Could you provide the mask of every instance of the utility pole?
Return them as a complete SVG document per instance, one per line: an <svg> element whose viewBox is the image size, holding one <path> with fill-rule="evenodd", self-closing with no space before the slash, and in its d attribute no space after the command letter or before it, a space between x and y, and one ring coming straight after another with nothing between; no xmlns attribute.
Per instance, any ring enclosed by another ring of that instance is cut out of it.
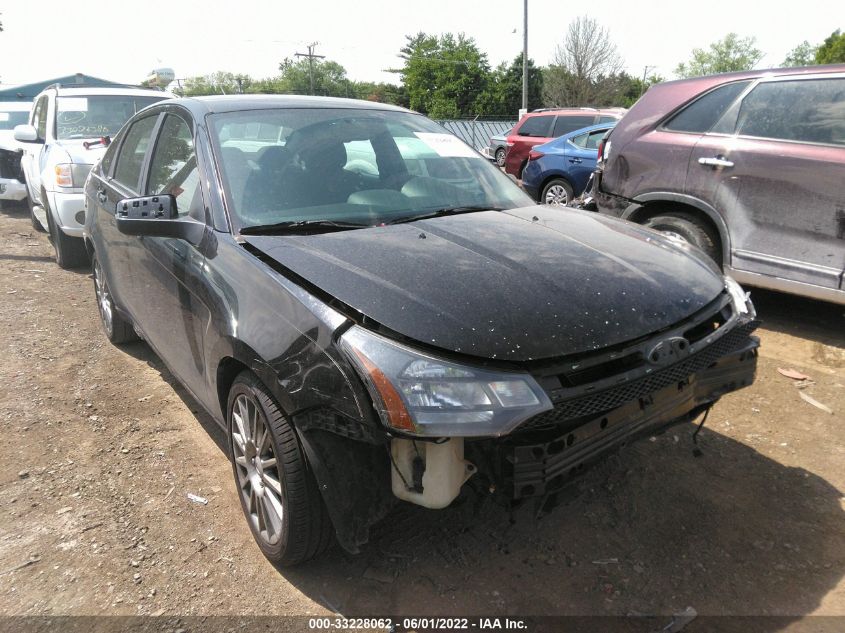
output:
<svg viewBox="0 0 845 633"><path fill-rule="evenodd" d="M653 70L657 67L655 66L649 66L647 64L644 68L643 78L641 86L640 97L644 93L645 89L645 85L647 77L647 74L650 69Z"/></svg>
<svg viewBox="0 0 845 633"><path fill-rule="evenodd" d="M295 53L295 56L300 57L307 57L309 60L310 93L312 95L314 95L313 61L315 58L324 59L326 56L316 55L313 52L316 47L319 43L315 42L307 46L308 50L308 54L300 53Z"/></svg>
<svg viewBox="0 0 845 633"><path fill-rule="evenodd" d="M522 88L522 109L527 111L528 105L528 0L524 0L524 27L523 50L523 65Z"/></svg>

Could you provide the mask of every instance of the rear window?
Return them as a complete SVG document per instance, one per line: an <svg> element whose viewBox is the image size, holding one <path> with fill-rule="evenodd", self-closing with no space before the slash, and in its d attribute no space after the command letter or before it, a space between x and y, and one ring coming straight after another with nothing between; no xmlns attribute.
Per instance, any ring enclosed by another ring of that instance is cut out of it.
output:
<svg viewBox="0 0 845 633"><path fill-rule="evenodd" d="M663 126L665 130L682 132L705 133L709 131L740 94L751 82L747 81L726 84L710 91L697 99L672 118Z"/></svg>
<svg viewBox="0 0 845 633"><path fill-rule="evenodd" d="M548 137L553 119L555 115L541 115L527 118L519 128L517 132L519 136Z"/></svg>
<svg viewBox="0 0 845 633"><path fill-rule="evenodd" d="M593 125L595 121L595 115L580 116L558 116L554 126L554 130L552 136L556 137Z"/></svg>
<svg viewBox="0 0 845 633"><path fill-rule="evenodd" d="M834 78L830 79L781 81L761 83L743 100L737 118L736 133L740 135L783 140L845 145L845 79Z"/></svg>

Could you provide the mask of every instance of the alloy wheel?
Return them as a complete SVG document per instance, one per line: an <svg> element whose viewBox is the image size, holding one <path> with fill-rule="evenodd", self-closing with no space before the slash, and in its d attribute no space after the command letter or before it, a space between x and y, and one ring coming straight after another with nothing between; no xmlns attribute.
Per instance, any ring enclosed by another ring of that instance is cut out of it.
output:
<svg viewBox="0 0 845 633"><path fill-rule="evenodd" d="M546 192L544 203L548 205L554 205L565 206L568 201L568 195L566 189L561 185L552 185Z"/></svg>
<svg viewBox="0 0 845 633"><path fill-rule="evenodd" d="M113 305L108 288L103 275L99 260L95 258L93 270L96 297L101 321L108 335L111 336L113 332Z"/></svg>
<svg viewBox="0 0 845 633"><path fill-rule="evenodd" d="M284 512L284 504L280 474L270 432L265 417L256 400L244 394L239 394L232 405L230 437L240 493L244 501L248 516L260 538L270 545L275 545L281 540Z"/></svg>

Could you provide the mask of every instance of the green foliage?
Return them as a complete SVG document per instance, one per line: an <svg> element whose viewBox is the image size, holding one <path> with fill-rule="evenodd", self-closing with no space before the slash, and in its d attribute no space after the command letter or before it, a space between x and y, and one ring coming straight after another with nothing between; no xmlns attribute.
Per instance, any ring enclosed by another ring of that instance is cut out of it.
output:
<svg viewBox="0 0 845 633"><path fill-rule="evenodd" d="M311 72L309 60L305 58L294 60L287 58L279 65L280 76L276 79L280 92L291 94L311 94L325 96L345 97L349 95L349 84L344 67L335 61L317 59L313 60L313 94L311 87Z"/></svg>
<svg viewBox="0 0 845 633"><path fill-rule="evenodd" d="M818 47L812 45L806 40L791 50L782 63L782 67L793 67L808 66L816 64L815 58L817 53Z"/></svg>
<svg viewBox="0 0 845 633"><path fill-rule="evenodd" d="M505 114L515 117L522 106L522 90L523 56L521 52L509 65L501 64L492 73L492 88L488 94L489 101L479 104L484 114ZM534 65L533 60L529 58L527 63L528 77L528 109L533 109L542 106L543 82L543 70Z"/></svg>
<svg viewBox="0 0 845 633"><path fill-rule="evenodd" d="M691 59L687 62L678 64L675 70L675 74L682 78L686 78L735 71L750 70L763 58L763 52L756 48L756 37L741 38L735 33L730 33L722 39L711 44L707 50L698 48L693 50Z"/></svg>
<svg viewBox="0 0 845 633"><path fill-rule="evenodd" d="M840 29L837 29L819 46L816 52L815 61L818 64L822 64L845 63L845 33L842 33Z"/></svg>
<svg viewBox="0 0 845 633"><path fill-rule="evenodd" d="M209 75L187 78L181 88L175 91L182 96L195 96L221 94L235 94L248 91L254 81L247 75L220 71Z"/></svg>
<svg viewBox="0 0 845 633"><path fill-rule="evenodd" d="M403 84L407 92L409 107L435 118L451 118L479 113L479 107L488 108L496 101L491 96L491 73L486 54L481 52L473 39L461 34L455 36L450 33L434 36L420 32L413 36L406 36L407 42L399 53L404 62L403 68L392 71L401 75Z"/></svg>

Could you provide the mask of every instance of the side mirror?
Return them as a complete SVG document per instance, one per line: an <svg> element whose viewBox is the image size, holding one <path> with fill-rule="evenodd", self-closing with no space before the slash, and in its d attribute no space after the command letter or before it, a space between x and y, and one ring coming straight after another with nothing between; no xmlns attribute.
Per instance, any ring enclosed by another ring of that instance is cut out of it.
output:
<svg viewBox="0 0 845 633"><path fill-rule="evenodd" d="M193 244L199 244L205 232L206 225L191 218L178 218L176 198L169 194L155 195L122 199L116 204L115 215L117 228L123 234L136 236L165 237L183 239Z"/></svg>
<svg viewBox="0 0 845 633"><path fill-rule="evenodd" d="M13 134L15 140L21 142L26 142L30 143L39 141L38 134L35 128L31 125L25 124L15 126Z"/></svg>

